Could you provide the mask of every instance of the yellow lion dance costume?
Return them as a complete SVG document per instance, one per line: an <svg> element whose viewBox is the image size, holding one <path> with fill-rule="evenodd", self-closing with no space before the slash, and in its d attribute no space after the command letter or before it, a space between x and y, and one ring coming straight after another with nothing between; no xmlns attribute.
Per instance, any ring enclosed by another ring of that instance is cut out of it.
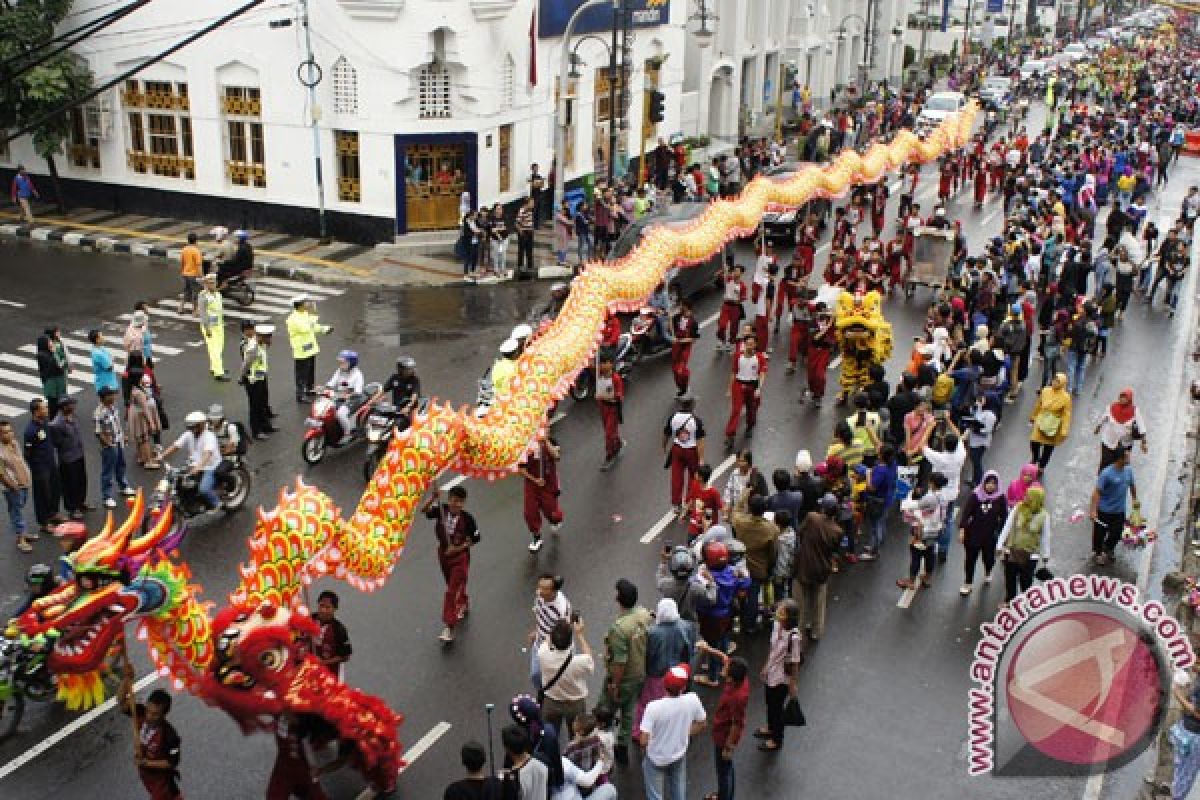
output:
<svg viewBox="0 0 1200 800"><path fill-rule="evenodd" d="M869 368L875 364L883 364L891 356L893 345L891 324L883 317L881 295L874 290L865 291L842 291L837 300L835 315L835 332L842 356L840 383L841 391L838 396L838 402L842 403L869 383Z"/></svg>

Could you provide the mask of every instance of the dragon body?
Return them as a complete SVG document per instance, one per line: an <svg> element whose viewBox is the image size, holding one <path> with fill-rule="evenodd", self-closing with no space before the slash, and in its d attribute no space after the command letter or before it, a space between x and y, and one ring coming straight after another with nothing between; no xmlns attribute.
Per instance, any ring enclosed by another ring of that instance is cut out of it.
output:
<svg viewBox="0 0 1200 800"><path fill-rule="evenodd" d="M968 141L975 112L973 105L921 139L905 130L888 145L875 145L864 155L845 150L829 167L808 167L785 181L761 177L750 182L736 201L717 201L685 228L649 228L638 247L618 261L592 263L575 282L561 312L519 358L515 377L484 417L435 402L394 439L348 520L327 495L298 481L292 490L282 490L274 510L259 511L238 586L215 616L174 551L182 528L172 522L170 507L146 517L140 494L124 524L115 528L112 519L72 557L76 580L15 622L21 637L55 639L52 663L62 697L74 708L95 704L102 698L101 674L107 654L131 621L149 648L161 675L233 716L246 731L262 730L283 712L319 714L355 745L360 768L380 789L392 784L401 761L396 729L401 719L382 701L338 684L323 666L303 654L299 641L313 626L303 602L303 587L327 576L368 592L381 586L396 566L423 495L445 469L491 480L509 475L531 443L545 434L545 410L564 396L580 368L594 356L606 311L636 310L674 265L701 263L732 238L752 232L769 203L797 207L814 198L838 196L855 183L876 181L885 173L911 162L928 162Z"/></svg>

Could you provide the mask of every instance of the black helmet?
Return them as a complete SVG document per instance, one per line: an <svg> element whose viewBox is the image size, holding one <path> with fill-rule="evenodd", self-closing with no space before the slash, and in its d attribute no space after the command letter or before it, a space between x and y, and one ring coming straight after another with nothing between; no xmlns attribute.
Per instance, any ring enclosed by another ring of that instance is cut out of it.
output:
<svg viewBox="0 0 1200 800"><path fill-rule="evenodd" d="M406 355L398 357L396 363L398 367L408 369L415 369L416 365L415 359Z"/></svg>
<svg viewBox="0 0 1200 800"><path fill-rule="evenodd" d="M25 579L27 585L31 588L39 589L44 588L51 579L52 575L52 571L50 567L41 563L30 566Z"/></svg>
<svg viewBox="0 0 1200 800"><path fill-rule="evenodd" d="M670 555L667 562L668 571L676 578L680 580L686 580L694 574L696 567L696 559L688 548L681 546L676 546Z"/></svg>

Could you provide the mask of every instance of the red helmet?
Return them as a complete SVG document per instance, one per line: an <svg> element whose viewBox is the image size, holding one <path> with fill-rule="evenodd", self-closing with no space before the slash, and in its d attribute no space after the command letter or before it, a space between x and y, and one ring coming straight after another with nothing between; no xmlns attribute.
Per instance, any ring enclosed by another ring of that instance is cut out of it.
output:
<svg viewBox="0 0 1200 800"><path fill-rule="evenodd" d="M74 521L69 521L57 525L52 531L54 536L61 538L72 539L86 539L89 535L86 527L82 522Z"/></svg>
<svg viewBox="0 0 1200 800"><path fill-rule="evenodd" d="M705 563L709 569L722 569L728 564L729 556L728 548L724 542L717 540L705 543L702 552Z"/></svg>

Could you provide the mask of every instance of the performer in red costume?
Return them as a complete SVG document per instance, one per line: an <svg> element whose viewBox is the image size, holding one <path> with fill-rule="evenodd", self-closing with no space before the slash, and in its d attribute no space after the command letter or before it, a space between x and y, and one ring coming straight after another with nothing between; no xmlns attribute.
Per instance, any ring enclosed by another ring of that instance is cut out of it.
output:
<svg viewBox="0 0 1200 800"><path fill-rule="evenodd" d="M746 414L746 437L751 438L757 419L757 413L761 398L761 388L767 372L767 357L765 353L759 352L753 335L742 338L741 350L733 359L733 372L731 384L731 413L725 429L725 445L727 450L731 450L733 446L738 424L744 407Z"/></svg>
<svg viewBox="0 0 1200 800"><path fill-rule="evenodd" d="M548 437L532 447L518 469L524 480L524 518L531 536L528 551L535 553L541 549L542 541L541 531L543 518L550 523L551 530L557 532L560 528L564 517L558 498L561 493L557 469L557 463L561 455L559 446L553 437Z"/></svg>

